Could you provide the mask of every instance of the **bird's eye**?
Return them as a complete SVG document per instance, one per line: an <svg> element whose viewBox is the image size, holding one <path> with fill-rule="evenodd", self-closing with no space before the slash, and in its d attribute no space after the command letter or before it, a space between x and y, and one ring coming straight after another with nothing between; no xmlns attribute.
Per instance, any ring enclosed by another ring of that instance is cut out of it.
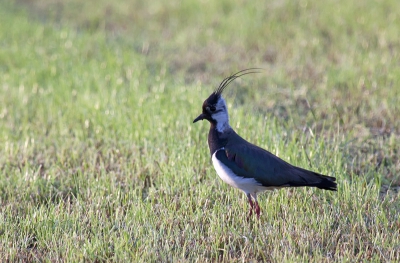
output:
<svg viewBox="0 0 400 263"><path fill-rule="evenodd" d="M216 109L216 107L215 106L211 106L210 109L213 113Z"/></svg>

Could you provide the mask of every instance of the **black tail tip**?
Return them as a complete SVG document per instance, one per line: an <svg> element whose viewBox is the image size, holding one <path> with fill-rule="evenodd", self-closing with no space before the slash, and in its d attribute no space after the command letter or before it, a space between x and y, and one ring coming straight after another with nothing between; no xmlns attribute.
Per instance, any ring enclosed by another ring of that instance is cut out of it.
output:
<svg viewBox="0 0 400 263"><path fill-rule="evenodd" d="M332 177L327 177L329 178L325 178L316 186L320 189L328 190L333 191L337 191L337 187L336 178Z"/></svg>

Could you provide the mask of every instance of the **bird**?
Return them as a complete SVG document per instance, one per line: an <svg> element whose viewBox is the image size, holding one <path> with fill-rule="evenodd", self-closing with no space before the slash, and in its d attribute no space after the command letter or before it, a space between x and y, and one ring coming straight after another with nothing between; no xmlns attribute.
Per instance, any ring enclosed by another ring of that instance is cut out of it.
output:
<svg viewBox="0 0 400 263"><path fill-rule="evenodd" d="M223 181L231 186L242 190L246 195L250 208L247 220L251 219L254 210L259 220L261 211L256 195L265 191L291 187L314 187L325 190L337 191L337 187L336 178L305 169L292 165L266 150L249 142L237 134L233 128L229 125L229 116L227 106L225 100L222 96L223 92L230 83L241 76L254 73L260 73L259 68L250 68L242 70L223 79L220 84L203 103L202 108L202 113L192 121L195 123L201 120L206 120L210 123L210 127L208 135L208 144L211 157L212 163L217 174Z"/></svg>

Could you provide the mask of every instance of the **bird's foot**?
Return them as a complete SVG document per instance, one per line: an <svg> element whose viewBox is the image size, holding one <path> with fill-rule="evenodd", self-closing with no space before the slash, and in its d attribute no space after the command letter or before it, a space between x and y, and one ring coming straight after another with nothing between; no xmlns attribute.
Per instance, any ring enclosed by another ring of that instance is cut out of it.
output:
<svg viewBox="0 0 400 263"><path fill-rule="evenodd" d="M247 215L247 220L248 222L253 214L253 209L255 209L257 214L257 217L260 218L260 206L259 208L258 203L256 200L255 204L251 198L250 193L249 195L248 193L247 198L249 201L250 209L248 217ZM258 211L257 209L258 207Z"/></svg>
<svg viewBox="0 0 400 263"><path fill-rule="evenodd" d="M260 209L259 205L257 201L255 201L255 207L254 208L258 219L260 219Z"/></svg>
<svg viewBox="0 0 400 263"><path fill-rule="evenodd" d="M251 207L249 213L247 217L247 221L250 221L250 219L253 213L253 209Z"/></svg>

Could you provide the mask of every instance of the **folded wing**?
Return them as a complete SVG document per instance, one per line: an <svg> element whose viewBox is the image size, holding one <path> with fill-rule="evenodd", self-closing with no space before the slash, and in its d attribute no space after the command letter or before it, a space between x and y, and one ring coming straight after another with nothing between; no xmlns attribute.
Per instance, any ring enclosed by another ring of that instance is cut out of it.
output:
<svg viewBox="0 0 400 263"><path fill-rule="evenodd" d="M246 178L254 178L265 187L296 187L307 186L336 191L337 187L336 178L324 175L298 167L292 165L269 152L255 145L247 143L241 143L229 144L225 146L227 166L233 170L237 174Z"/></svg>

